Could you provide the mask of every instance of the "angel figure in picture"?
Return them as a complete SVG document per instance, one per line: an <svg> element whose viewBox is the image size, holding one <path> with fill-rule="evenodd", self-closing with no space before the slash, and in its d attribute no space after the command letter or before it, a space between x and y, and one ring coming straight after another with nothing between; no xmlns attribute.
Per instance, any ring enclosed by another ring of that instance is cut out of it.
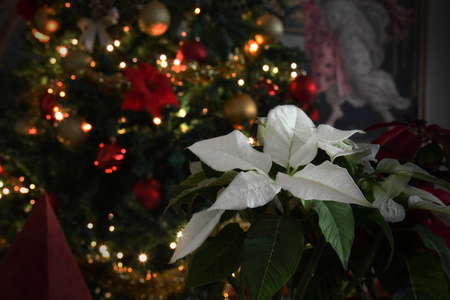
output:
<svg viewBox="0 0 450 300"><path fill-rule="evenodd" d="M337 120L345 116L341 107L346 102L357 108L369 105L380 114L384 122L389 122L394 120L391 109L406 110L411 104L411 99L401 96L392 75L381 68L384 60L384 51L383 44L389 37L407 35L406 28L412 20L412 14L408 11L397 5L396 0L304 0L301 4L304 17L305 45L305 50L312 62L312 77L316 80L317 92L325 94L327 103L331 106L331 112L326 123L333 126Z"/></svg>

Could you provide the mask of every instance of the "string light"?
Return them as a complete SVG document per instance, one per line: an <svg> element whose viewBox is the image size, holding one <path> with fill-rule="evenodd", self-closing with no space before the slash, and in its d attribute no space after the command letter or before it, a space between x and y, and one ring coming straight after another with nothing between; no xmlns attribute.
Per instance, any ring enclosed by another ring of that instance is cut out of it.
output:
<svg viewBox="0 0 450 300"><path fill-rule="evenodd" d="M268 72L270 68L268 65L264 65L262 68L262 69L264 72Z"/></svg>
<svg viewBox="0 0 450 300"><path fill-rule="evenodd" d="M170 249L174 250L177 246L178 245L174 242L173 242L169 245Z"/></svg>
<svg viewBox="0 0 450 300"><path fill-rule="evenodd" d="M124 255L123 254L122 252L118 252L116 256L117 256L118 259L122 259Z"/></svg>
<svg viewBox="0 0 450 300"><path fill-rule="evenodd" d="M66 8L70 8L71 6L70 2L66 2L65 5Z"/></svg>
<svg viewBox="0 0 450 300"><path fill-rule="evenodd" d="M112 232L116 229L115 228L114 226L110 226L109 229L110 232Z"/></svg>
<svg viewBox="0 0 450 300"><path fill-rule="evenodd" d="M50 39L50 37L40 32L35 29L32 29L32 32L33 36L41 42L45 43L49 41Z"/></svg>
<svg viewBox="0 0 450 300"><path fill-rule="evenodd" d="M196 7L194 11L195 14L200 14L201 10L199 7Z"/></svg>
<svg viewBox="0 0 450 300"><path fill-rule="evenodd" d="M179 231L177 234L177 238L181 238L183 234L182 235L182 231Z"/></svg>
<svg viewBox="0 0 450 300"><path fill-rule="evenodd" d="M92 229L93 228L93 224L92 223L88 223L87 226L88 229Z"/></svg>
<svg viewBox="0 0 450 300"><path fill-rule="evenodd" d="M243 79L239 79L238 82L239 85L242 86L243 86L245 82L244 81Z"/></svg>
<svg viewBox="0 0 450 300"><path fill-rule="evenodd" d="M291 76L292 78L296 78L298 76L297 72L293 71L292 73L291 71Z"/></svg>
<svg viewBox="0 0 450 300"><path fill-rule="evenodd" d="M68 49L66 47L62 46L59 46L56 48L58 53L59 53L61 57L65 57L68 53Z"/></svg>
<svg viewBox="0 0 450 300"><path fill-rule="evenodd" d="M177 116L183 118L185 117L187 113L186 114L186 110L182 109L180 109L177 114Z"/></svg>
<svg viewBox="0 0 450 300"><path fill-rule="evenodd" d="M92 241L91 244L92 247L96 247L97 243L96 241Z"/></svg>
<svg viewBox="0 0 450 300"><path fill-rule="evenodd" d="M121 44L122 43L118 40L115 40L114 42L114 46L119 47Z"/></svg>
<svg viewBox="0 0 450 300"><path fill-rule="evenodd" d="M84 122L83 122L81 126L82 131L84 132L88 132L92 129L92 125L88 123Z"/></svg>
<svg viewBox="0 0 450 300"><path fill-rule="evenodd" d="M123 29L124 32L129 32L130 28L129 26L125 26Z"/></svg>
<svg viewBox="0 0 450 300"><path fill-rule="evenodd" d="M162 121L159 117L155 117L154 119L153 117L153 122L155 125L159 125L163 122Z"/></svg>
<svg viewBox="0 0 450 300"><path fill-rule="evenodd" d="M138 258L141 263L142 263L146 262L148 258L146 254L142 253L141 253Z"/></svg>
<svg viewBox="0 0 450 300"><path fill-rule="evenodd" d="M291 62L291 68L295 70L296 68L297 70L297 65L294 61L292 64Z"/></svg>
<svg viewBox="0 0 450 300"><path fill-rule="evenodd" d="M66 94L64 91L61 91L59 94L60 97L63 98L67 95Z"/></svg>
<svg viewBox="0 0 450 300"><path fill-rule="evenodd" d="M272 73L278 73L279 71L278 67L274 67L272 71L274 72Z"/></svg>
<svg viewBox="0 0 450 300"><path fill-rule="evenodd" d="M106 50L110 52L112 52L114 50L114 46L110 44L106 46Z"/></svg>

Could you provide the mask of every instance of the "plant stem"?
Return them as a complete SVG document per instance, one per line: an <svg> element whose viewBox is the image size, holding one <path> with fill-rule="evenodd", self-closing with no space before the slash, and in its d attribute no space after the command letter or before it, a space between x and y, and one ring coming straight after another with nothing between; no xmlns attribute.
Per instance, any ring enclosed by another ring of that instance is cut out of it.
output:
<svg viewBox="0 0 450 300"><path fill-rule="evenodd" d="M307 290L307 287L311 279L314 275L317 264L321 257L326 244L325 238L321 235L315 248L311 258L309 261L296 289L293 299L296 300L300 300L304 297Z"/></svg>
<svg viewBox="0 0 450 300"><path fill-rule="evenodd" d="M362 262L358 263L358 268L354 271L354 275L352 279L348 282L342 293L341 293L334 298L337 300L345 299L345 298L356 286L365 276L370 269L376 252L378 249L383 239L383 233L379 232L377 236L373 240L371 244L370 250L367 254L366 258Z"/></svg>

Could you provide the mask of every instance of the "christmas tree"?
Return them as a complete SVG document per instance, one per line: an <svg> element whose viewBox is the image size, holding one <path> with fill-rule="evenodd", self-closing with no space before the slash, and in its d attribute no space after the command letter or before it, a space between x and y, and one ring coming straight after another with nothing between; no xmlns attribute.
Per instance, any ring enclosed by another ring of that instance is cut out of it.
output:
<svg viewBox="0 0 450 300"><path fill-rule="evenodd" d="M190 153L184 149L199 140L225 134L237 129L252 137L256 116L264 116L276 105L291 103L298 105L314 118L315 85L305 73L308 63L301 49L282 44L283 22L290 14L287 1L252 0L248 1L170 0L84 1L25 1L17 2L14 12L16 16L26 19L27 26L23 34L31 57L16 70L1 73L2 90L15 101L3 102L0 112L0 127L2 134L0 145L0 254L2 258L23 226L34 204L43 197L48 198L94 299L182 299L194 291L182 291L185 266L167 264L176 246L178 232L186 222L182 213L166 209L171 195L171 187L189 176ZM213 294L197 293L200 298L213 299ZM219 298L223 298L220 286L216 291Z"/></svg>

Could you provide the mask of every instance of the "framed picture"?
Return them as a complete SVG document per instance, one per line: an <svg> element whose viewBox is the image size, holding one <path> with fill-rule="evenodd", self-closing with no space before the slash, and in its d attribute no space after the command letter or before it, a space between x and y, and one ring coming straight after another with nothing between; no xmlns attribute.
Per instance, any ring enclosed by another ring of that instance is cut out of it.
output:
<svg viewBox="0 0 450 300"><path fill-rule="evenodd" d="M306 68L310 76L314 78L318 86L318 92L315 103L319 111L319 123L325 123L341 129L364 129L376 123L383 123L395 120L402 122L424 118L424 81L427 15L427 1L421 0L305 0L287 1L292 6L285 21L285 37L281 42L304 49L311 61L311 65ZM377 136L380 132L368 132L364 139L371 140L373 136Z"/></svg>

